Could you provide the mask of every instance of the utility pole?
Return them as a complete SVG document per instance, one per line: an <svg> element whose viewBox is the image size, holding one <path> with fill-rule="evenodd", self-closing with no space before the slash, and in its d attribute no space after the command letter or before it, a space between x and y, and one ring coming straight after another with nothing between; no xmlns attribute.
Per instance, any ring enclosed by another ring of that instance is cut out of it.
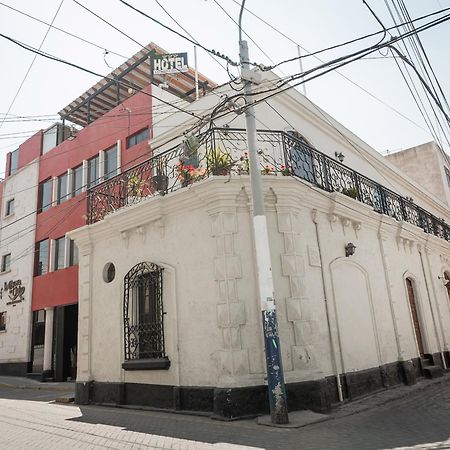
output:
<svg viewBox="0 0 450 450"><path fill-rule="evenodd" d="M239 17L239 43L241 74L241 78L244 83L244 90L246 105L245 113L250 172L253 209L253 228L256 254L258 289L260 300L264 338L271 421L275 424L285 424L289 423L283 371L282 367L280 343L279 339L273 281L272 275L270 250L262 187L262 183L257 151L257 139L255 110L253 104L251 80L253 79L253 73L249 68L249 54L247 41L242 40L242 34L241 23L245 0L243 0Z"/></svg>

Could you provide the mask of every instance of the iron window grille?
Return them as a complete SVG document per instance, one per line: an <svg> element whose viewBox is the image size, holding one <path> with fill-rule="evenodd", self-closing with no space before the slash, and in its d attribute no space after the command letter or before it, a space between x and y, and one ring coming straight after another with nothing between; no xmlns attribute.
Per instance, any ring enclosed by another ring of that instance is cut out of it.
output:
<svg viewBox="0 0 450 450"><path fill-rule="evenodd" d="M133 267L127 274L124 279L124 334L125 356L126 361L149 359L155 359L166 358L164 346L163 305L162 299L163 285L162 268L153 263L143 262Z"/></svg>

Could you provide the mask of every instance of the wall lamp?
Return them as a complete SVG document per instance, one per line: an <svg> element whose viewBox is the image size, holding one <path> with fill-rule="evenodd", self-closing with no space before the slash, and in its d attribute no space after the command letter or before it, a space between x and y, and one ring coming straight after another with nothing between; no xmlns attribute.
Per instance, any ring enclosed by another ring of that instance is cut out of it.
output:
<svg viewBox="0 0 450 450"><path fill-rule="evenodd" d="M444 285L444 287L449 288L450 286L450 279L448 279L444 277L438 276L438 279L442 280L442 281Z"/></svg>
<svg viewBox="0 0 450 450"><path fill-rule="evenodd" d="M355 252L356 247L353 243L349 242L349 243L345 245L345 256L347 257L352 256Z"/></svg>
<svg viewBox="0 0 450 450"><path fill-rule="evenodd" d="M341 152L337 152L336 150L335 155L335 156L341 163L344 161L345 155Z"/></svg>

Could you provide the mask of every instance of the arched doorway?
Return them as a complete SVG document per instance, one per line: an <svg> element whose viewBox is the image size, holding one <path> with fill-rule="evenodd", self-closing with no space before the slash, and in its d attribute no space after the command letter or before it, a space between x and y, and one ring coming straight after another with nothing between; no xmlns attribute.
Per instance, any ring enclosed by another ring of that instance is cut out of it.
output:
<svg viewBox="0 0 450 450"><path fill-rule="evenodd" d="M415 335L416 340L420 356L423 356L425 352L423 342L422 335L419 318L419 315L417 307L415 291L414 284L413 280L409 278L406 278L406 282L407 292L413 323Z"/></svg>

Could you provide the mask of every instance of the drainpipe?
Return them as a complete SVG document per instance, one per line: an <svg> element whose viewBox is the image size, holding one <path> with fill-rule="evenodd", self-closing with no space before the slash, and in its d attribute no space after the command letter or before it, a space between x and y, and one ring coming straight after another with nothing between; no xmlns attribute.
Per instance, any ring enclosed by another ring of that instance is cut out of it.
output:
<svg viewBox="0 0 450 450"><path fill-rule="evenodd" d="M399 361L403 361L403 357L402 353L398 327L396 314L394 308L394 302L392 294L390 277L389 272L387 265L387 260L384 247L381 231L382 221L381 217L378 233L378 238L380 251L387 288L387 292L391 314L393 322L393 325Z"/></svg>
<svg viewBox="0 0 450 450"><path fill-rule="evenodd" d="M444 369L447 369L443 352L437 329L435 314L432 304L430 292L427 278L423 259L422 250L419 246L418 250L420 257L421 265L426 287L427 295L432 316L433 324L437 342L439 349L439 353L441 354L441 358L443 362Z"/></svg>
<svg viewBox="0 0 450 450"><path fill-rule="evenodd" d="M319 235L317 219L318 212L315 208L312 212L312 219L314 223L315 227L316 237L318 248L322 281L323 292L326 309L326 313L327 323L329 334L331 351L332 355L333 363L338 391L339 402L343 402L343 396L342 387L336 353L336 346L334 341L333 334L331 329L330 314L329 308L330 308L326 292L325 276L324 272L322 256L321 245Z"/></svg>
<svg viewBox="0 0 450 450"><path fill-rule="evenodd" d="M443 345L441 348L441 355L443 363L444 369L448 369L446 363L442 349L446 349L447 347L442 320L440 312L438 299L434 283L432 281L431 283L432 289L435 301L436 302L437 312L440 328L442 336L442 341ZM428 252L425 248L425 252L428 269L429 276L431 280L433 279L431 271L431 266Z"/></svg>

